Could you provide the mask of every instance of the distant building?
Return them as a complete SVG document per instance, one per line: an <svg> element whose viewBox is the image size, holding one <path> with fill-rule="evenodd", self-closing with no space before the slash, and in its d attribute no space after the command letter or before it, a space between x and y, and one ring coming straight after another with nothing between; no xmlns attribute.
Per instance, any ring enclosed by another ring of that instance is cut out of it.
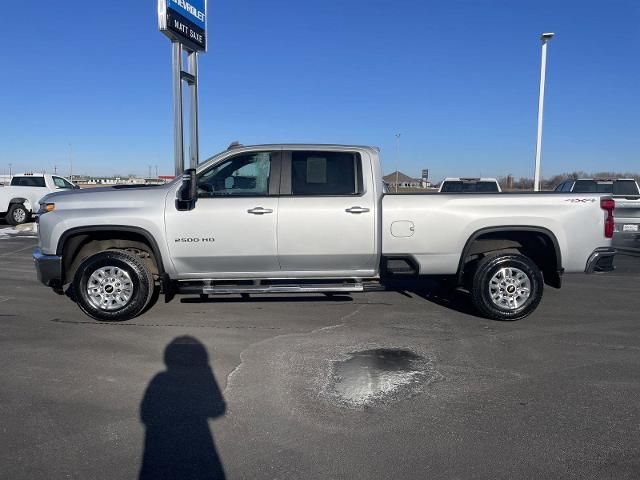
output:
<svg viewBox="0 0 640 480"><path fill-rule="evenodd" d="M128 177L130 178L126 179L124 183L130 185L142 185L147 184L146 179L137 177Z"/></svg>
<svg viewBox="0 0 640 480"><path fill-rule="evenodd" d="M126 179L123 179L119 177L86 177L81 183L89 185L115 185L120 184L127 183Z"/></svg>
<svg viewBox="0 0 640 480"><path fill-rule="evenodd" d="M161 185L167 183L175 177L173 176L163 176L146 178L136 177L118 177L120 176L110 177L84 176L74 176L75 183L89 187L120 185Z"/></svg>
<svg viewBox="0 0 640 480"><path fill-rule="evenodd" d="M408 188L421 189L428 187L426 186L424 181L420 179L410 177L402 172L397 171L387 175L383 177L383 180L387 186L390 191L394 191L397 183L398 189Z"/></svg>

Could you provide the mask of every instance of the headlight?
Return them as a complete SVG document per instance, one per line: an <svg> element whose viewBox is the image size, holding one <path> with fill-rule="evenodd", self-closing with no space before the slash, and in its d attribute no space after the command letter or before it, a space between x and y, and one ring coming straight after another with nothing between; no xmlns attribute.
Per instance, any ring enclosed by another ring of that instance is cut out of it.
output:
<svg viewBox="0 0 640 480"><path fill-rule="evenodd" d="M40 203L40 208L38 212L37 211L38 215L41 215L55 210L55 203Z"/></svg>

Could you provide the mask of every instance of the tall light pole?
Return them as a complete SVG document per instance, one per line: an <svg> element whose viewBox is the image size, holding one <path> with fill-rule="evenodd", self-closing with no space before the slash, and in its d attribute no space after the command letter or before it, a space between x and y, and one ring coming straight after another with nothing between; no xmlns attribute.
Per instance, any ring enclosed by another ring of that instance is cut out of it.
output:
<svg viewBox="0 0 640 480"><path fill-rule="evenodd" d="M9 176L11 179L12 175L12 163L7 164L9 165Z"/></svg>
<svg viewBox="0 0 640 480"><path fill-rule="evenodd" d="M399 175L400 151L400 141L401 133L398 133L395 135L396 139L396 170L395 189L395 193L399 192L398 191Z"/></svg>
<svg viewBox="0 0 640 480"><path fill-rule="evenodd" d="M554 35L554 33L543 33L541 36L542 45L541 64L539 95L538 115L537 124L537 137L535 162L534 185L534 191L540 191L540 177L541 157L542 135L543 112L544 104L545 83L546 69L547 44Z"/></svg>

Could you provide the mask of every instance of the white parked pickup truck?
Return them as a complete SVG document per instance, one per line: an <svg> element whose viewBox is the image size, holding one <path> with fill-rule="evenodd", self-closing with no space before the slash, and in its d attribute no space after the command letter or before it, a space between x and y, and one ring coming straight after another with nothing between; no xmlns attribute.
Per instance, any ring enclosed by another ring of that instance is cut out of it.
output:
<svg viewBox="0 0 640 480"><path fill-rule="evenodd" d="M39 279L60 294L70 287L76 302L87 315L100 320L123 320L135 317L148 308L158 290L170 297L176 293L208 295L215 294L316 293L357 292L385 288L394 277L409 278L419 283L427 277L448 278L457 287L468 290L478 311L488 318L514 320L528 316L540 302L545 284L559 289L563 272L612 271L613 200L599 194L529 194L489 193L384 195L378 149L358 146L281 144L254 146L232 146L166 186L134 188L113 187L51 194L42 199L39 218L39 247L33 254Z"/></svg>
<svg viewBox="0 0 640 480"><path fill-rule="evenodd" d="M61 190L70 190L78 188L63 177L47 174L34 174L27 173L13 176L9 186L0 187L0 217L4 217L6 222L12 225L18 225L29 221L32 214L38 209L39 201L42 197L49 193Z"/></svg>

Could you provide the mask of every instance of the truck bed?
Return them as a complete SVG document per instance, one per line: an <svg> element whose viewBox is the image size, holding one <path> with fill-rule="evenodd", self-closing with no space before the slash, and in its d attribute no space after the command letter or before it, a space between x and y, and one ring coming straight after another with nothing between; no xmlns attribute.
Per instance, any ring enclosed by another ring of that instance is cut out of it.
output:
<svg viewBox="0 0 640 480"><path fill-rule="evenodd" d="M600 206L600 194L511 193L475 194L453 194L427 193L421 194L384 195L382 199L382 254L388 256L411 255L417 263L421 274L451 274L457 271L463 250L470 239L494 228L502 230L531 228L548 233L557 246L562 257L562 265L566 272L582 272L585 268L585 259L605 240L602 229L604 213Z"/></svg>

